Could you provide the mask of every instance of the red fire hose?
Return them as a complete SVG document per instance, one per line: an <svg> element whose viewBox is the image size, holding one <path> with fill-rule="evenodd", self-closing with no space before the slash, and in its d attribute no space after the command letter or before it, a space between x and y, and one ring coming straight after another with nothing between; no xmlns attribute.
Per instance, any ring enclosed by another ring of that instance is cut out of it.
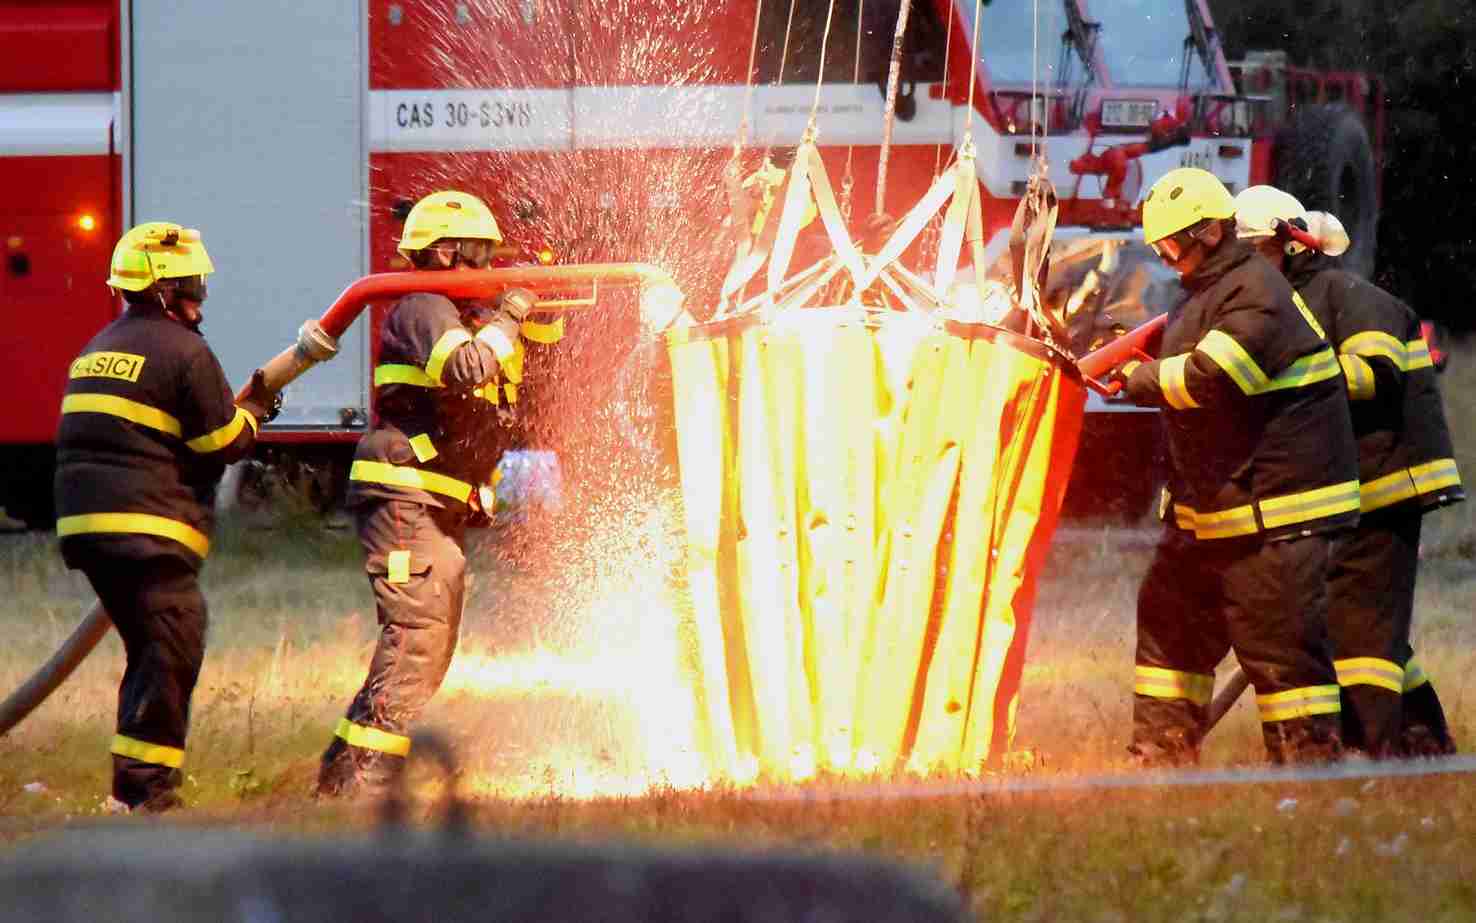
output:
<svg viewBox="0 0 1476 923"><path fill-rule="evenodd" d="M643 308L649 294L662 300L661 309L674 315L680 309L681 293L667 272L642 262L559 266L532 266L446 272L400 272L365 276L350 284L320 318L304 323L297 342L261 366L267 388L277 392L318 363L336 356L338 339L370 303L418 292L431 292L455 299L490 298L512 287L526 288L538 295L565 293L574 288L592 286L640 286ZM75 670L106 634L112 622L100 603L94 602L75 631L39 670L0 704L0 735L7 733L34 710ZM533 310L537 313L557 313L574 306L592 304L592 299L569 301L540 302ZM244 387L236 399L245 397Z"/></svg>

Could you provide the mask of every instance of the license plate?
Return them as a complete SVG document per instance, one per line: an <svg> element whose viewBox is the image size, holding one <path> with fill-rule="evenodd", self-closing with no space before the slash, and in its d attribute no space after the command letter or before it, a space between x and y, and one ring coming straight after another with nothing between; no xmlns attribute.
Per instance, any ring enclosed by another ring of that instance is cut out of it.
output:
<svg viewBox="0 0 1476 923"><path fill-rule="evenodd" d="M1157 105L1154 100L1110 99L1103 102L1102 106L1101 125L1106 128L1146 128L1151 124Z"/></svg>

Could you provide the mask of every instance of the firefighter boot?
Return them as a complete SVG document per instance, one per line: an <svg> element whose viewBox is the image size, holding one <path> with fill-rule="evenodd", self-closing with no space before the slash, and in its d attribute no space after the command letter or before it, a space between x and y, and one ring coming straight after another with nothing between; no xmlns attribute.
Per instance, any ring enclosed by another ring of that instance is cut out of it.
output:
<svg viewBox="0 0 1476 923"><path fill-rule="evenodd" d="M1326 763L1337 762L1343 758L1343 748L1340 731L1340 720L1338 716L1325 714L1294 718L1280 721L1262 722L1263 736L1270 760L1273 764L1310 763Z"/></svg>
<svg viewBox="0 0 1476 923"><path fill-rule="evenodd" d="M1450 733L1445 714L1433 685L1425 682L1403 694L1403 725L1400 743L1401 755L1407 757L1436 757L1452 755L1458 752L1456 745Z"/></svg>
<svg viewBox="0 0 1476 923"><path fill-rule="evenodd" d="M316 798L378 798L397 785L405 767L405 758L391 754L350 745L341 738L335 738L323 756L315 794Z"/></svg>

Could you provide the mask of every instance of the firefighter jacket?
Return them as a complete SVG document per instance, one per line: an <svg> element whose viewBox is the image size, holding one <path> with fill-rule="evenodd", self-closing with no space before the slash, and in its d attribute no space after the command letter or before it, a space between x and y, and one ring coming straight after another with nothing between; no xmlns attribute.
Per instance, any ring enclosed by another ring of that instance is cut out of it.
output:
<svg viewBox="0 0 1476 923"><path fill-rule="evenodd" d="M1351 526L1359 514L1357 454L1341 367L1317 324L1279 272L1244 243L1232 239L1210 254L1197 271L1182 281L1188 295L1171 316L1158 359L1139 366L1130 375L1126 390L1135 403L1162 407L1171 465L1164 517L1202 540L1261 534L1273 539Z"/></svg>
<svg viewBox="0 0 1476 923"><path fill-rule="evenodd" d="M161 308L133 305L92 339L70 366L56 442L55 498L63 553L72 564L68 549L73 536L108 537L110 552L141 559L161 554L178 554L197 568L209 551L214 491L227 465L248 455L255 441L258 422L247 410L236 407L222 367L201 334L167 317Z"/></svg>
<svg viewBox="0 0 1476 923"><path fill-rule="evenodd" d="M1416 314L1399 299L1355 275L1337 268L1334 260L1310 250L1289 259L1286 275L1324 328L1344 369L1359 449L1362 511L1366 513L1399 505L1432 508L1462 500L1465 495L1458 472L1434 368Z"/></svg>
<svg viewBox="0 0 1476 923"><path fill-rule="evenodd" d="M515 402L521 374L522 342L502 368L491 348L464 326L457 304L438 294L416 293L404 297L392 308L381 329L374 378L378 424L360 440L350 474L348 501L351 506L375 499L406 500L434 507L468 511L481 508L478 489L490 483L497 456L494 443L498 406Z"/></svg>

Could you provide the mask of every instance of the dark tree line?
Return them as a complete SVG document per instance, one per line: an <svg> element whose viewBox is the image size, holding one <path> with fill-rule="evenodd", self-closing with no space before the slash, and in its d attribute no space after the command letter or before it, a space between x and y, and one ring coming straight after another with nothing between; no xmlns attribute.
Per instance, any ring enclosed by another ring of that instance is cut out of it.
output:
<svg viewBox="0 0 1476 923"><path fill-rule="evenodd" d="M1383 80L1387 120L1384 175L1376 280L1411 303L1419 312L1459 330L1476 330L1476 144L1476 2L1463 0L1209 0L1228 56L1237 60L1249 49L1283 49L1295 64L1326 69L1364 71Z"/></svg>

